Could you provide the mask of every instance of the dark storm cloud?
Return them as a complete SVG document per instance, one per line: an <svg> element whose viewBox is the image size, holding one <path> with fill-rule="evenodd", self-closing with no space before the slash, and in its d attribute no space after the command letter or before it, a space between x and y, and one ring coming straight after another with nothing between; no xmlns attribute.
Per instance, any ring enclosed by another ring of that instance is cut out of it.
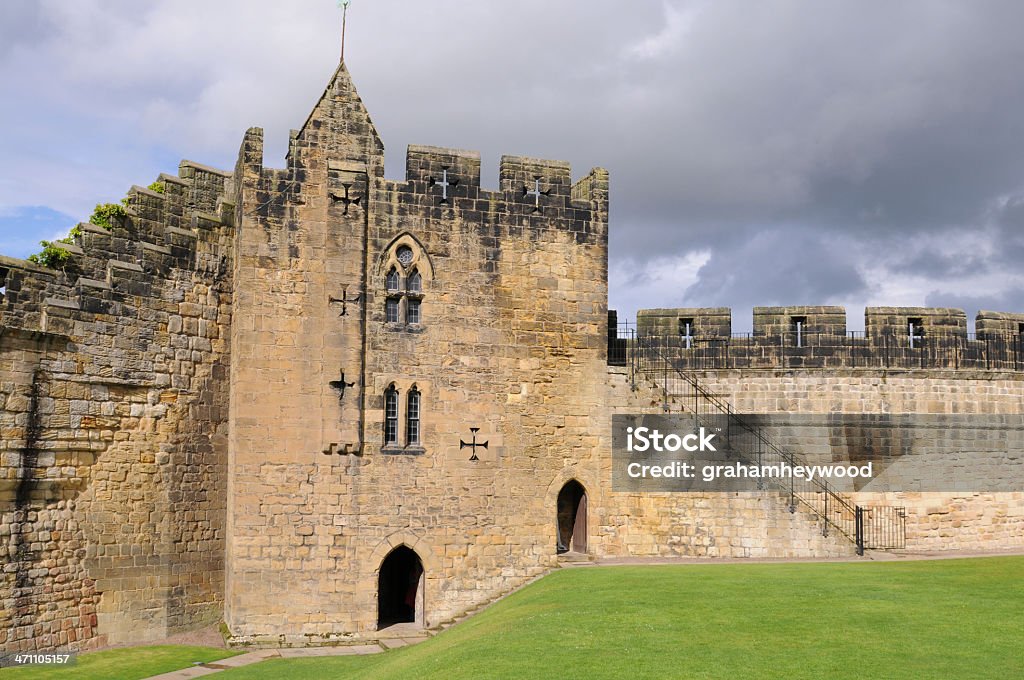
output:
<svg viewBox="0 0 1024 680"><path fill-rule="evenodd" d="M908 3L867 13L861 5L812 3L729 4L708 6L678 49L665 56L648 87L660 90L662 99L651 123L639 131L660 177L657 194L676 198L634 206L630 213L643 214L671 206L696 219L802 222L871 234L914 229L932 229L975 219L991 196L1019 187L1024 171L1024 119L1019 77L1008 64L1021 63L1024 52L1009 16L1023 16L1020 5L966 7L962 4Z"/></svg>
<svg viewBox="0 0 1024 680"><path fill-rule="evenodd" d="M905 237L889 239L880 245L889 247L884 259L889 268L915 275L942 280L958 279L984 270L990 266L989 257L982 253L968 250L953 250L940 248L942 236L953 236L947 231L934 233L935 239L909 239ZM991 238L983 232L979 232L975 242L986 247Z"/></svg>
<svg viewBox="0 0 1024 680"><path fill-rule="evenodd" d="M1020 268L1024 260L1024 194L1008 197L1004 204L997 209L995 218L996 232L994 240L998 247L994 256L1000 262L1012 267Z"/></svg>
<svg viewBox="0 0 1024 680"><path fill-rule="evenodd" d="M995 200L1024 187L1024 88L1011 64L1022 63L1024 49L1016 34L1021 5L903 4L867 14L863 6L783 3L757 6L718 5L697 16L686 39L647 75L661 102L633 143L644 146L647 163L613 175L621 184L643 183L641 190L618 186L619 209L640 225L615 242L620 250L637 254L675 246L681 253L707 247L713 255L684 296L688 304L725 304L826 303L838 300L922 305L926 290L951 285L1014 309L1024 308L1018 288L982 293L1010 282L1012 262L1021 258L1021 228L1008 212L999 229L990 229L990 208ZM968 246L953 252L948 247L950 234ZM734 236L761 232L761 236L740 244ZM1007 281L1002 284L997 272L1006 267Z"/></svg>
<svg viewBox="0 0 1024 680"><path fill-rule="evenodd" d="M830 301L849 298L867 292L867 283L860 272L851 264L848 251L825 235L803 228L757 230L752 228L737 238L733 238L715 251L698 273L699 280L684 292L683 299L687 306L788 305L826 304Z"/></svg>
<svg viewBox="0 0 1024 680"><path fill-rule="evenodd" d="M350 70L387 147L388 175L400 178L410 142L480 150L486 185L496 186L498 157L505 152L570 160L578 177L597 164L612 171L611 264L617 272L652 267L653 275L621 276L610 296L632 316L636 306L797 303L922 304L939 290L994 299L1024 310L1018 266L1024 254L1021 196L1024 189L1024 90L1018 68L1024 61L1024 4L1010 1L962 2L924 0L892 3L613 1L482 3L355 0L351 6L347 52ZM267 164L281 166L290 128L300 125L325 83L337 53L338 15L333 2L156 0L143 4L125 0L68 2L15 0L0 7L0 74L17 106L0 111L0 153L21 172L0 178L0 206L45 205L76 214L174 166L167 152L231 168L242 131L251 124L266 127Z"/></svg>
<svg viewBox="0 0 1024 680"><path fill-rule="evenodd" d="M972 323L976 312L981 310L996 311L1005 311L1011 309L1020 309L1019 304L1024 298L1024 286L1007 290L997 294L985 295L964 295L951 291L938 291L931 293L924 299L927 306L944 307L950 307L965 310Z"/></svg>

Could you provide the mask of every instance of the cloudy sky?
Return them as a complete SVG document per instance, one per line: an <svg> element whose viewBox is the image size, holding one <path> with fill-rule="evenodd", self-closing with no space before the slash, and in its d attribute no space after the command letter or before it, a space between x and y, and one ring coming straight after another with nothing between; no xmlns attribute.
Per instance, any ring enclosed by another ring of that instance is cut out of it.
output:
<svg viewBox="0 0 1024 680"><path fill-rule="evenodd" d="M753 304L845 304L850 310L850 329L863 328L862 308L872 304L925 305L1024 311L1024 45L1024 2L726 2L573 0L504 2L352 0L346 61L387 147L388 176L402 178L406 144L431 144L480 150L484 161L484 185L495 187L499 155L509 153L570 160L578 177L597 164L612 171L611 305L631 318L639 307L732 306L735 330L749 330ZM340 15L333 0L3 0L0 4L0 69L5 103L0 110L0 254L23 257L89 214L94 203L119 199L131 184L148 184L160 172L175 172L181 157L231 169L243 131L255 124L267 129L267 164L281 167L289 129L299 127L330 76L337 58Z"/></svg>

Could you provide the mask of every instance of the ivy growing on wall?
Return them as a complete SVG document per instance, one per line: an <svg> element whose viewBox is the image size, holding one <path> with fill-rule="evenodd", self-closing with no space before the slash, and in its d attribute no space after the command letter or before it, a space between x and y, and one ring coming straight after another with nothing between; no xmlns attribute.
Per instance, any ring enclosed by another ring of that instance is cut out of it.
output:
<svg viewBox="0 0 1024 680"><path fill-rule="evenodd" d="M76 225L70 231L67 237L54 241L41 241L42 251L28 257L28 261L53 269L59 269L64 267L70 259L71 253L61 244L73 244L76 238L82 234L81 227ZM128 198L126 197L119 203L109 203L97 204L88 222L111 231L114 219L124 219L127 215ZM160 194L165 194L166 188L165 183L158 180L149 185L147 189Z"/></svg>
<svg viewBox="0 0 1024 680"><path fill-rule="evenodd" d="M125 205L116 203L106 203L97 205L89 219L90 223L106 228L108 230L112 228L112 218L124 218L127 214Z"/></svg>
<svg viewBox="0 0 1024 680"><path fill-rule="evenodd" d="M28 256L28 261L53 269L59 269L64 267L70 258L70 252L59 244L68 241L68 239L62 239L61 241L53 242L44 240L39 243L44 249L39 253Z"/></svg>
<svg viewBox="0 0 1024 680"><path fill-rule="evenodd" d="M72 253L63 246L67 244L73 244L76 238L83 234L81 226L77 225L71 228L67 237L54 241L41 240L42 251L27 257L28 261L52 269L63 269L70 259ZM127 213L124 205L115 203L98 204L89 219L91 223L109 230L113 227L112 219L126 217Z"/></svg>

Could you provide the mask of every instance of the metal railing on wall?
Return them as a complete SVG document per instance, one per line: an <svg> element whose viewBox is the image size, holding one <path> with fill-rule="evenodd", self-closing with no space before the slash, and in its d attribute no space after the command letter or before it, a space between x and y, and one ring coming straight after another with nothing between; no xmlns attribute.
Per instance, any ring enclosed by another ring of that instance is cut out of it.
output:
<svg viewBox="0 0 1024 680"><path fill-rule="evenodd" d="M724 424L722 435L731 450L748 463L760 466L803 465L795 454L782 448L769 437L764 428L735 412L730 404L704 388L694 374L693 344L664 341L667 336L638 336L633 329L625 324L613 334L609 333L609 365L626 366L634 386L640 377L646 377L662 391L663 410L669 412L675 406L708 424L713 420L716 425ZM788 496L790 512L795 512L798 506L806 507L820 522L823 535L827 536L832 528L856 544L858 555L866 549L897 549L905 547L905 508L890 506L861 507L837 492L824 480L790 477L770 483Z"/></svg>
<svg viewBox="0 0 1024 680"><path fill-rule="evenodd" d="M960 335L932 335L916 338L912 344L909 336L892 334L868 335L863 332L852 332L844 335L802 331L763 335L750 333L705 337L674 334L639 334L633 324L622 323L609 335L608 360L610 365L625 365L628 360L629 348L640 339L646 344L658 346L671 353L682 369L693 370L798 368L807 369L857 368L882 370L893 369L936 369L998 371L1024 371L1024 334L973 333Z"/></svg>

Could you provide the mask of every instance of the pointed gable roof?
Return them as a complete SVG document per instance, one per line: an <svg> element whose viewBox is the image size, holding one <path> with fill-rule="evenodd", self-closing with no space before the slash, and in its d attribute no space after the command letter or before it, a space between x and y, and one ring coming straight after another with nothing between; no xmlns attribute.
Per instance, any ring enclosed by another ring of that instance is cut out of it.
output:
<svg viewBox="0 0 1024 680"><path fill-rule="evenodd" d="M374 125L353 83L347 68L343 61L338 67L323 94L313 109L299 133L299 139L311 146L319 146L326 156L338 159L365 162L369 165L383 165L384 146Z"/></svg>

